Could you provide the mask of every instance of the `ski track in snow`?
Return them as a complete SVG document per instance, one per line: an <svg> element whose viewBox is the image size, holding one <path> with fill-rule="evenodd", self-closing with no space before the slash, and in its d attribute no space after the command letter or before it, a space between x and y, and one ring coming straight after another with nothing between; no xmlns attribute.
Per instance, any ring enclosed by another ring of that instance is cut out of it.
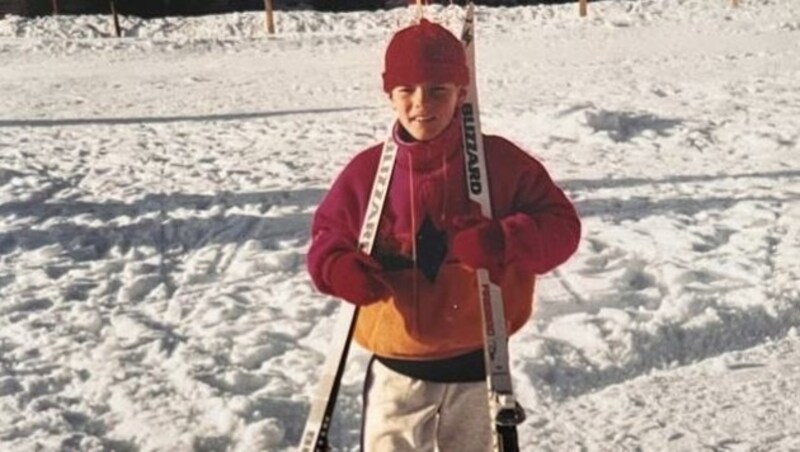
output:
<svg viewBox="0 0 800 452"><path fill-rule="evenodd" d="M409 20L405 9L337 15L278 11L278 37L261 39L262 16L256 13L147 21L125 17L126 40L104 39L107 17L0 19L0 119L0 445L5 450L290 450L298 442L339 302L315 293L303 265L311 215L333 177L355 152L383 138L391 114L380 90L381 52L391 31ZM563 267L539 279L535 318L511 341L515 384L530 417L519 429L524 450L798 450L798 377L800 309L800 173L797 122L800 112L800 9L792 0L752 0L735 10L697 0L651 0L639 2L597 2L588 20L578 20L572 5L478 10L478 66L484 129L512 138L541 159L575 202L584 220L584 237L578 253ZM361 383L368 356L356 349L346 374L332 434L339 450L357 450ZM430 13L456 24L459 9L436 7Z"/></svg>

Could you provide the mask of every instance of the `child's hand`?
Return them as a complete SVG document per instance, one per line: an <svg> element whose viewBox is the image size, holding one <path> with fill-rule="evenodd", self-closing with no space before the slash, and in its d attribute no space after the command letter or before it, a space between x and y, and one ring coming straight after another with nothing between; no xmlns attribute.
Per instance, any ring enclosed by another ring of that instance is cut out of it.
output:
<svg viewBox="0 0 800 452"><path fill-rule="evenodd" d="M392 294L378 274L381 270L380 264L373 258L358 251L351 251L336 257L330 265L329 274L330 285L335 295L358 306L363 306L388 297Z"/></svg>
<svg viewBox="0 0 800 452"><path fill-rule="evenodd" d="M502 274L505 258L505 238L502 226L499 220L479 219L462 220L457 222L466 226L454 235L452 243L452 255L463 263L475 269L481 268L489 270L492 279L497 280Z"/></svg>

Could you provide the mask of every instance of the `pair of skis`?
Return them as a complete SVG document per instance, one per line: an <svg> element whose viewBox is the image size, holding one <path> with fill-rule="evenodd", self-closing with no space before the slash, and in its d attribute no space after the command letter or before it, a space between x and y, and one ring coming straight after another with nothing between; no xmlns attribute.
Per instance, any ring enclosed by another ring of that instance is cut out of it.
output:
<svg viewBox="0 0 800 452"><path fill-rule="evenodd" d="M501 289L490 281L488 270L477 269L478 290L481 306L484 341L484 354L490 415L495 427L494 452L519 452L517 426L525 419L525 413L517 402L513 392L509 361L508 340ZM349 303L342 303L334 333L333 351L326 359L324 370L311 405L311 409L301 441L300 450L304 452L327 452L329 448L328 436L337 396L358 314L357 308ZM479 204L483 215L488 218L492 218L492 211L479 115L475 62L474 31L474 4L468 3L461 39L464 46L470 73L470 83L466 97L461 109L466 178L470 200ZM396 145L390 135L384 145L359 241L359 249L366 254L371 253L386 194L388 190L397 150Z"/></svg>

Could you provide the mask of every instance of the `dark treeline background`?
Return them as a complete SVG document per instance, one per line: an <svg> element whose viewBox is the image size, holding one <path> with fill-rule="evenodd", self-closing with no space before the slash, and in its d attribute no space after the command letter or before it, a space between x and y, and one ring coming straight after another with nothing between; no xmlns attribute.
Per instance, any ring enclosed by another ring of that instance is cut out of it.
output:
<svg viewBox="0 0 800 452"><path fill-rule="evenodd" d="M264 0L114 0L117 11L121 14L148 17L214 14L226 12L264 10ZM56 5L60 14L103 14L110 13L111 0L0 0L0 14L14 14L26 16L37 16L53 14ZM397 6L416 2L405 0L273 0L274 8L278 10L285 9L313 9L331 11L365 10ZM556 3L565 3L571 0L475 0L476 4L509 6L527 4ZM448 3L464 4L466 0L451 1L447 0L439 0L431 3Z"/></svg>

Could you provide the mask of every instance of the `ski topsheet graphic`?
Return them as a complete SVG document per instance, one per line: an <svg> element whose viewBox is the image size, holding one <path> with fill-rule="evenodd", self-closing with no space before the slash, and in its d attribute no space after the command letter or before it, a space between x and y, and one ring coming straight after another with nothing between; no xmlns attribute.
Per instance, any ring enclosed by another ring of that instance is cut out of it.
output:
<svg viewBox="0 0 800 452"><path fill-rule="evenodd" d="M321 452L329 450L328 437L336 401L345 367L358 314L358 307L349 303L341 303L333 334L331 350L326 359L321 377L312 400L309 414L301 441L300 450L304 452ZM397 154L397 146L392 138L391 127L388 137L384 144L372 188L367 209L360 233L358 245L360 251L366 254L371 254Z"/></svg>
<svg viewBox="0 0 800 452"><path fill-rule="evenodd" d="M516 401L513 391L509 362L508 339L501 288L490 281L488 270L477 269L478 290L481 307L484 338L484 354L490 407L490 417L495 426L496 435L494 449L501 452L514 452L519 450L516 427L525 419L525 413ZM461 40L464 46L470 74L470 82L465 100L461 107L462 128L467 188L470 200L480 205L482 215L488 218L493 217L479 113L475 60L474 4L468 3Z"/></svg>

